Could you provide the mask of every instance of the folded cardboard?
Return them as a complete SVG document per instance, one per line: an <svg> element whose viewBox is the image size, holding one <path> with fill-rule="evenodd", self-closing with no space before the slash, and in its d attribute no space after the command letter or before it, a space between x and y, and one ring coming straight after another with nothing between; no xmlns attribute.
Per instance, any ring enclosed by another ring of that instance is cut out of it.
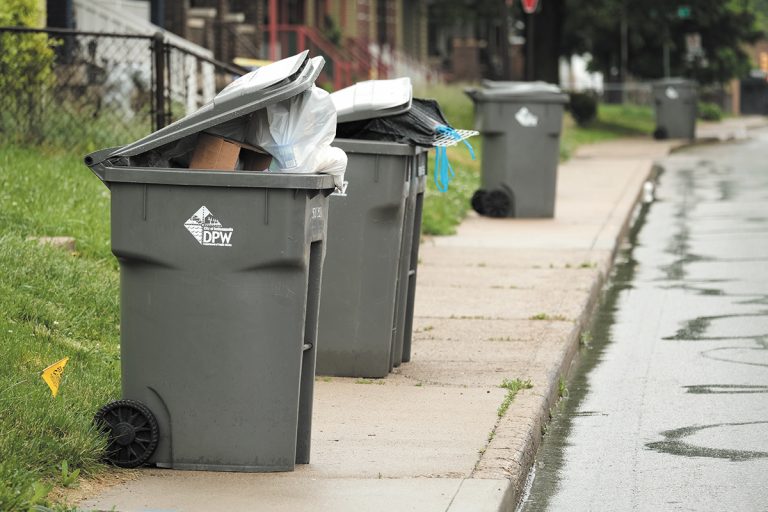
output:
<svg viewBox="0 0 768 512"><path fill-rule="evenodd" d="M264 171L269 167L272 157L252 147L220 137L201 132L198 136L189 167L190 169L236 171L234 170L255 171Z"/></svg>

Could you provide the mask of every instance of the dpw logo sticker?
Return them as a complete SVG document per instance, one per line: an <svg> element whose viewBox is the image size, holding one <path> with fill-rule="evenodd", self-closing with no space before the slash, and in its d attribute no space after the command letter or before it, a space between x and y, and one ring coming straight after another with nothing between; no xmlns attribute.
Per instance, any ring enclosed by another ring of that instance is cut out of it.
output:
<svg viewBox="0 0 768 512"><path fill-rule="evenodd" d="M665 91L665 95L671 100L675 100L679 98L679 94L677 90L670 86L668 87L667 87Z"/></svg>
<svg viewBox="0 0 768 512"><path fill-rule="evenodd" d="M523 107L516 113L515 117L521 126L528 127L534 127L538 125L538 117L531 112L527 107Z"/></svg>
<svg viewBox="0 0 768 512"><path fill-rule="evenodd" d="M185 222L184 226L201 245L206 246L211 246L232 247L231 240L233 232L233 228L228 228L222 227L222 225L205 206L202 206L192 217Z"/></svg>

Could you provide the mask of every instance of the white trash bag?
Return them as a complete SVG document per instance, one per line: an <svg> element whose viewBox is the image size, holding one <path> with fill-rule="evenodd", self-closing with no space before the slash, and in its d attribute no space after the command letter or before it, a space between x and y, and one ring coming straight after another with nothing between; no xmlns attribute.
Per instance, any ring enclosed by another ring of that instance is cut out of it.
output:
<svg viewBox="0 0 768 512"><path fill-rule="evenodd" d="M274 172L295 173L325 173L334 175L334 183L340 190L347 161L346 154L340 149L330 146L336 135L336 110L328 92L314 86L301 94L266 107L254 113L249 124L246 139L249 144L260 147L273 157L269 170Z"/></svg>

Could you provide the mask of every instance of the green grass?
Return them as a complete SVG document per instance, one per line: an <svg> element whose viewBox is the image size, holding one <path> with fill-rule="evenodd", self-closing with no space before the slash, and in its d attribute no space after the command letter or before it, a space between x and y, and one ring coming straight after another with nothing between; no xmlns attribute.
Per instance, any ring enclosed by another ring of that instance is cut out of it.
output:
<svg viewBox="0 0 768 512"><path fill-rule="evenodd" d="M427 186L424 203L422 233L430 235L449 235L454 234L459 223L463 220L470 208L470 199L480 185L480 167L481 151L479 145L479 138L471 138L477 159L473 161L463 145L448 148L447 154L456 175L449 185L448 191L444 193L438 190L433 180L435 167L434 160L434 150L430 150L429 165L429 174L427 178Z"/></svg>
<svg viewBox="0 0 768 512"><path fill-rule="evenodd" d="M119 318L117 265L110 253L108 223L109 192L82 164L79 157L58 153L50 154L37 149L0 146L0 351L0 475L0 511L28 510L33 504L44 504L50 485L74 486L80 474L92 474L104 469L99 459L105 445L91 426L92 416L100 406L119 396ZM64 357L71 358L64 371L58 396L54 399L39 374L45 367ZM79 252L73 253L25 240L28 236L63 235L76 237Z"/></svg>
<svg viewBox="0 0 768 512"><path fill-rule="evenodd" d="M456 174L446 193L439 192L434 183L434 150L430 151L428 180L423 217L423 233L429 235L447 235L454 234L458 225L466 216L470 208L471 195L480 187L480 163L482 159L482 148L480 136L469 139L477 157L473 162L463 144L448 149L448 156ZM561 160L568 160L579 146L622 137L649 136L654 128L653 111L648 107L625 105L608 105L600 104L598 110L598 118L585 127L576 126L569 114L565 115L560 151ZM474 129L474 108L471 101L463 91L467 84L455 84L417 88L414 92L415 97L436 99L452 126L458 129Z"/></svg>
<svg viewBox="0 0 768 512"><path fill-rule="evenodd" d="M567 318L563 315L550 315L546 313L539 313L529 317L529 320L546 321L567 321Z"/></svg>
<svg viewBox="0 0 768 512"><path fill-rule="evenodd" d="M423 222L422 233L430 235L447 235L454 234L457 226L466 215L470 207L471 196L480 186L480 167L482 149L479 136L467 139L474 149L476 160L472 159L465 145L461 144L448 148L447 155L456 175L450 184L447 192L443 193L438 190L434 182L435 160L435 150L430 150L428 167L429 171L423 214ZM462 85L438 85L415 90L414 97L434 99L438 101L447 119L455 129L474 129L474 111L472 101L464 94Z"/></svg>
<svg viewBox="0 0 768 512"><path fill-rule="evenodd" d="M120 113L105 107L99 109L94 105L84 103L82 98L53 99L42 100L48 107L45 111L37 115L33 112L16 112L0 111L0 131L5 141L20 144L42 144L50 148L66 148L84 154L100 149L129 143L151 133L151 114L148 108L138 111L132 119L128 120Z"/></svg>
<svg viewBox="0 0 768 512"><path fill-rule="evenodd" d="M650 136L655 128L655 124L652 109L648 107L633 105L617 105L599 104L597 119L580 128L568 114L565 116L560 148L561 160L566 160L571 157L577 148L582 145L625 137Z"/></svg>
<svg viewBox="0 0 768 512"><path fill-rule="evenodd" d="M117 265L111 254L109 242L109 190L83 165L80 154L46 153L38 148L0 147L0 206L0 234L11 234L23 237L67 235L77 238L78 252L89 258L107 260L117 269Z"/></svg>
<svg viewBox="0 0 768 512"><path fill-rule="evenodd" d="M507 390L507 393L502 403L497 410L497 414L499 418L504 416L518 392L523 389L531 389L533 386L530 380L525 381L518 379L510 380L505 378L499 387Z"/></svg>

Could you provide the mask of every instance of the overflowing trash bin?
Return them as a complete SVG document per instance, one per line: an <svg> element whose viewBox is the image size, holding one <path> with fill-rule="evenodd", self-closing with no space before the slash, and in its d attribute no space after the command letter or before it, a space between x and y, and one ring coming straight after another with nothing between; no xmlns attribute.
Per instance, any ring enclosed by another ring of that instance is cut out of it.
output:
<svg viewBox="0 0 768 512"><path fill-rule="evenodd" d="M419 151L415 160L411 162L411 179L406 204L405 221L403 231L403 241L401 247L400 268L398 278L395 324L391 365L397 367L404 362L409 362L411 358L411 348L418 264L424 201L426 189L427 169L427 152L420 147L414 146L415 150Z"/></svg>
<svg viewBox="0 0 768 512"><path fill-rule="evenodd" d="M549 218L554 216L560 138L564 108L568 98L557 86L541 82L503 82L483 81L481 89L467 89L466 93L474 101L476 127L482 134L483 152L481 187L472 197L472 208L482 215L494 217Z"/></svg>
<svg viewBox="0 0 768 512"><path fill-rule="evenodd" d="M336 139L335 144L346 152L348 159L346 196L331 195L327 249L320 320L317 363L317 373L327 375L374 378L387 376L394 363L392 356L394 347L402 338L408 275L411 265L410 259L415 220L413 203L418 192L418 184L411 178L418 166L425 170L426 149L401 143L345 139Z"/></svg>
<svg viewBox="0 0 768 512"><path fill-rule="evenodd" d="M309 462L320 290L328 215L328 197L343 180L344 153L329 146L335 134L335 112L328 94L313 85L325 62L319 56L310 60L306 52L254 71L232 83L198 111L134 143L89 154L84 161L111 190L112 249L120 264L122 399L106 405L96 413L95 422L108 436L107 460L119 466L134 467L149 462L165 468L228 471L285 471ZM315 144L311 151L306 138Z"/></svg>
<svg viewBox="0 0 768 512"><path fill-rule="evenodd" d="M656 128L653 136L658 139L676 138L694 140L695 136L695 130L698 106L697 82L680 78L668 78L657 81L652 84L656 124Z"/></svg>
<svg viewBox="0 0 768 512"><path fill-rule="evenodd" d="M436 126L449 126L436 103L412 98L410 79L365 81L332 94L337 109L339 122L335 144L348 154L346 194L331 196L329 227L327 238L328 254L325 268L318 343L317 373L327 375L373 378L384 377L396 366L409 359L423 200L426 183L428 147L432 147L437 137ZM459 132L454 144L461 140Z"/></svg>

